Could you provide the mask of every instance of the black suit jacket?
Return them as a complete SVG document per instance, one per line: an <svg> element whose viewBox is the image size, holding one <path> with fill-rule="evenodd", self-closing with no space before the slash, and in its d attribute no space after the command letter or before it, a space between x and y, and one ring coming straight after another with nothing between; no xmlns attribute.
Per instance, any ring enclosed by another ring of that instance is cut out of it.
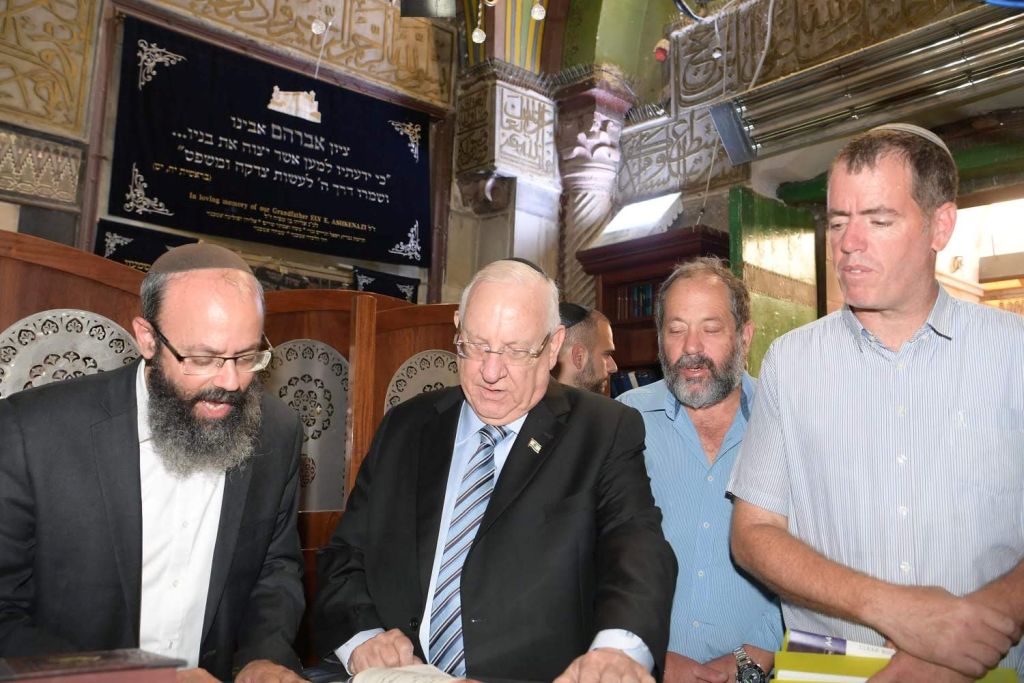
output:
<svg viewBox="0 0 1024 683"><path fill-rule="evenodd" d="M22 655L137 647L139 641L142 538L139 453L135 388L137 363L118 370L18 393L0 403L0 655ZM294 413L278 401L264 396L262 425L255 455L246 464L227 473L204 622L199 665L218 678L229 678L250 660L266 658L298 670L301 665L291 646L303 611L302 562L296 524L297 470L303 432Z"/></svg>
<svg viewBox="0 0 1024 683"><path fill-rule="evenodd" d="M468 676L550 681L587 649L597 630L616 628L629 630L644 639L661 671L666 649L676 568L674 556L661 531L661 515L653 500L643 459L644 427L639 412L601 396L571 389L552 381L545 397L529 413L507 459L463 569L461 595ZM463 393L457 387L425 394L392 409L381 424L334 536L318 558L319 593L313 610L318 651L325 656L360 631L376 627L403 629L423 661L418 631L423 615Z"/></svg>

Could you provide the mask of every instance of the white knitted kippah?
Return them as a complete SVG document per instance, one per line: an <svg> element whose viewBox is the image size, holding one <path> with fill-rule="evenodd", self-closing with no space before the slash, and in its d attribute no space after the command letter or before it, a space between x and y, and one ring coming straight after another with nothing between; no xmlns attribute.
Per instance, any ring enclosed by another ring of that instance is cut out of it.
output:
<svg viewBox="0 0 1024 683"><path fill-rule="evenodd" d="M922 127L913 124L898 122L881 125L873 128L868 132L889 130L909 133L925 139L940 147L952 160L953 155L945 143L933 132Z"/></svg>

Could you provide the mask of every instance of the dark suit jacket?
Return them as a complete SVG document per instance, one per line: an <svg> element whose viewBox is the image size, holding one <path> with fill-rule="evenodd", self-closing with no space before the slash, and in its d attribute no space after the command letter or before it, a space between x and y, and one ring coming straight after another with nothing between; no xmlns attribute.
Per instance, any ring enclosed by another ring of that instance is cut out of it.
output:
<svg viewBox="0 0 1024 683"><path fill-rule="evenodd" d="M18 393L0 403L0 656L138 647L140 619L142 532L138 436L135 388L137 363L126 368ZM279 401L264 397L262 426L256 453L246 464L227 473L204 622L199 665L219 678L228 678L249 660L266 658L299 670L300 663L291 646L303 611L302 562L296 525L297 471L302 435L296 415Z"/></svg>
<svg viewBox="0 0 1024 683"><path fill-rule="evenodd" d="M545 397L529 413L505 463L462 574L461 595L468 676L551 681L588 648L597 630L615 628L629 630L644 639L661 671L666 650L676 569L674 556L661 531L661 515L653 500L643 459L644 425L638 412L598 395L571 389L552 381ZM314 604L314 630L319 653L326 655L362 630L400 628L414 643L417 656L425 660L417 634L424 610L463 393L460 387L424 394L392 409L381 424L332 541L318 556L318 581L322 587Z"/></svg>

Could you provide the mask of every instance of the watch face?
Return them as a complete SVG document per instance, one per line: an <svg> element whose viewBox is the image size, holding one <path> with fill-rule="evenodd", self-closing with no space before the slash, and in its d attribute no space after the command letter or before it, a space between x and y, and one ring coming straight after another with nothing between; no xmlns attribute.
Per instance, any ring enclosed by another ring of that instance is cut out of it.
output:
<svg viewBox="0 0 1024 683"><path fill-rule="evenodd" d="M764 672L756 665L749 664L739 669L737 676L737 683L766 683L768 679Z"/></svg>

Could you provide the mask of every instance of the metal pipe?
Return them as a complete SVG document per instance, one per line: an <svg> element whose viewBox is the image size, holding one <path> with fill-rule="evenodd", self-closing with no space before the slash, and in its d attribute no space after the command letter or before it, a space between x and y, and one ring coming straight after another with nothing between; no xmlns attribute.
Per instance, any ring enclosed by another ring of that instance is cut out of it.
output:
<svg viewBox="0 0 1024 683"><path fill-rule="evenodd" d="M780 131L770 138L759 138L753 142L755 157L761 158L793 150L812 144L854 133L869 127L921 111L929 107L948 102L951 95L956 96L956 101L961 102L986 96L1015 85L1024 84L1024 60L1017 60L1014 64L974 77L965 77L957 82L925 90L868 102L846 113L845 119L837 111L826 117L801 122L786 131Z"/></svg>
<svg viewBox="0 0 1024 683"><path fill-rule="evenodd" d="M807 80L808 92L802 97L793 97L794 91L801 89L797 84L785 79L738 97L737 102L743 109L745 119L752 120L780 116L843 96L849 92L905 77L908 71L924 71L948 62L951 55L960 56L969 51L982 54L992 49L1006 49L1006 40L1024 37L1024 14L1016 14L995 21L972 27L963 32L908 49L904 43L886 46L886 55L873 48L868 48L850 58L826 66ZM770 87L777 92L766 91Z"/></svg>
<svg viewBox="0 0 1024 683"><path fill-rule="evenodd" d="M1024 63L1024 31L1012 44L988 48L984 53L957 56L953 62L911 73L897 74L876 83L867 84L857 91L851 90L840 97L833 97L816 106L808 106L804 98L790 96L804 105L799 108L791 107L787 115L779 115L763 119L754 117L749 110L743 113L743 120L750 134L759 139L773 136L777 131L789 129L797 122L829 115L836 112L858 109L868 102L883 100L906 91L918 91L931 88L941 88L942 84L971 79L972 73L981 76L1016 63Z"/></svg>

